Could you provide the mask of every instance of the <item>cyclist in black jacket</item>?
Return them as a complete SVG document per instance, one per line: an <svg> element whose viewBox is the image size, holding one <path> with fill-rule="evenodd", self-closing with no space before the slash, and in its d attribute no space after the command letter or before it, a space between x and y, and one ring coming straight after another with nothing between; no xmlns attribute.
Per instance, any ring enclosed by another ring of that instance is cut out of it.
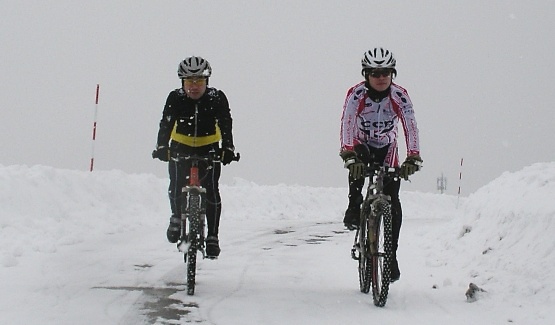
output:
<svg viewBox="0 0 555 325"><path fill-rule="evenodd" d="M159 128L156 149L152 152L152 157L169 163L169 175L170 179L169 192L170 205L172 213L167 231L167 238L169 242L176 243L180 237L181 189L185 184L189 169L185 162L177 162L170 159L171 154L195 154L204 155L213 150L220 154L222 164L228 165L234 157L234 151L232 131L232 120L228 100L222 91L212 87L208 87L208 82L212 72L209 62L200 57L191 56L180 62L178 69L178 75L182 83L182 87L171 91L167 98ZM221 163L216 163L213 169L208 169L201 164L199 168L199 175L208 175L202 178L202 185L207 191L207 221L208 231L206 241L206 253L210 256L218 256L220 252L218 234L221 211L221 200L218 186L221 169Z"/></svg>

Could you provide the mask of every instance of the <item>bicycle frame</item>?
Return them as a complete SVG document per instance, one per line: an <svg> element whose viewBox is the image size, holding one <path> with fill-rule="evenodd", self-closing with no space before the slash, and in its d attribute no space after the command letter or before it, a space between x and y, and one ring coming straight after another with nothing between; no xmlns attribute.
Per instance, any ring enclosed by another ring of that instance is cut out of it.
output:
<svg viewBox="0 0 555 325"><path fill-rule="evenodd" d="M355 236L355 240L351 254L353 258L359 261L359 279L361 292L368 293L371 287L375 306L383 307L386 301L390 282L392 260L393 256L392 243L392 230L391 197L383 193L385 185L384 181L386 177L394 178L399 176L396 169L377 165L373 165L365 169L365 174L369 179L366 195L361 207L361 222Z"/></svg>
<svg viewBox="0 0 555 325"><path fill-rule="evenodd" d="M181 225L181 235L177 246L179 250L184 253L184 261L187 265L187 295L193 295L195 290L196 264L197 250L202 253L203 259L206 258L205 245L206 204L206 194L207 190L203 187L199 173L199 162L205 162L208 164L207 171L213 168L215 163L220 160L212 150L207 156L191 155L178 155L171 159L177 162L182 161L190 161L188 184L182 188ZM238 161L240 157L238 153L232 160Z"/></svg>
<svg viewBox="0 0 555 325"><path fill-rule="evenodd" d="M202 186L199 171L199 163L204 161L209 164L207 170L212 168L215 161L215 155L212 151L208 156L190 155L178 155L172 159L177 162L190 162L188 183L182 189L181 222L181 234L180 239L177 245L179 251L184 253L184 261L187 265L187 295L194 295L195 287L197 250L202 253L203 258L206 258L205 247L206 201L206 189Z"/></svg>
<svg viewBox="0 0 555 325"><path fill-rule="evenodd" d="M205 255L204 246L204 232L206 205L206 189L202 187L199 175L199 167L198 165L200 161L210 161L205 157L191 156L187 156L182 160L187 160L191 161L191 165L189 168L189 177L188 184L182 188L182 205L181 209L182 229L181 237L182 241L190 245L196 242L198 245L197 249L201 251L204 259ZM198 234L197 238L190 238L195 234L190 231L194 231ZM186 222L196 227L186 227ZM186 252L186 249L182 250L181 246L179 250ZM208 170L214 167L208 166L207 169Z"/></svg>

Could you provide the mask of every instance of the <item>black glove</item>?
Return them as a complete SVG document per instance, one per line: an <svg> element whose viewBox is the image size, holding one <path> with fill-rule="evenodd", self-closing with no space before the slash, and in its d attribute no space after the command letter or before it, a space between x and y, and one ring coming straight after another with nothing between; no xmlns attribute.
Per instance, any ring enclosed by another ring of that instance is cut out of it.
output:
<svg viewBox="0 0 555 325"><path fill-rule="evenodd" d="M413 175L415 172L420 170L422 166L422 162L423 162L420 156L418 155L414 155L412 156L408 156L401 166L400 171L400 177L404 179L404 180L408 180L409 176Z"/></svg>
<svg viewBox="0 0 555 325"><path fill-rule="evenodd" d="M154 159L158 159L162 161L167 162L169 161L170 153L169 148L166 146L158 146L152 153L152 158Z"/></svg>
<svg viewBox="0 0 555 325"><path fill-rule="evenodd" d="M365 164L359 159L354 151L344 151L339 154L344 161L344 167L349 169L349 173L350 177L356 180L364 177L364 172Z"/></svg>
<svg viewBox="0 0 555 325"><path fill-rule="evenodd" d="M220 149L220 161L221 161L223 165L227 165L231 163L234 160L235 156L234 150L235 149L226 147L227 148L224 148Z"/></svg>

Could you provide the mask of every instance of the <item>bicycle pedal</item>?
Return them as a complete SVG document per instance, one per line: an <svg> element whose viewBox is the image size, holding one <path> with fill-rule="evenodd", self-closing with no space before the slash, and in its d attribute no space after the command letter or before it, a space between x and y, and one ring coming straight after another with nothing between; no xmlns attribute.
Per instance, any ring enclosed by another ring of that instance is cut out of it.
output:
<svg viewBox="0 0 555 325"><path fill-rule="evenodd" d="M360 255L358 256L355 254L357 253L357 249L356 248L352 248L351 253L351 255L352 259L356 260L360 260Z"/></svg>
<svg viewBox="0 0 555 325"><path fill-rule="evenodd" d="M347 223L345 223L344 226L350 231L357 230L359 229L358 225Z"/></svg>

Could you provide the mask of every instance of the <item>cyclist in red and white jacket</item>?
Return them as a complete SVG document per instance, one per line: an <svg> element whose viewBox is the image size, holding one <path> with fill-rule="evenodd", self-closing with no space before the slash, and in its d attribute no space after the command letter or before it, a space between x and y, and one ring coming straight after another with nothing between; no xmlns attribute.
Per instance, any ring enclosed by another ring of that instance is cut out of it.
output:
<svg viewBox="0 0 555 325"><path fill-rule="evenodd" d="M344 218L344 224L350 230L358 229L360 221L360 207L363 200L362 191L365 179L363 174L364 166L372 162L376 162L387 167L399 167L399 160L397 139L398 135L398 125L400 121L404 131L407 150L406 159L400 167L401 177L406 179L421 168L422 161L420 154L418 129L412 103L406 90L392 81L397 74L396 61L392 52L383 48L374 48L364 53L362 60L362 74L365 80L350 88L347 93L341 120L341 131L340 135L341 147L340 155L345 163L345 168L349 168L349 203ZM394 252L397 251L399 234L402 221L402 210L399 198L400 180L386 180L384 193L391 196L393 223L393 238ZM397 260L396 253L392 270L392 281L398 280L400 276Z"/></svg>

